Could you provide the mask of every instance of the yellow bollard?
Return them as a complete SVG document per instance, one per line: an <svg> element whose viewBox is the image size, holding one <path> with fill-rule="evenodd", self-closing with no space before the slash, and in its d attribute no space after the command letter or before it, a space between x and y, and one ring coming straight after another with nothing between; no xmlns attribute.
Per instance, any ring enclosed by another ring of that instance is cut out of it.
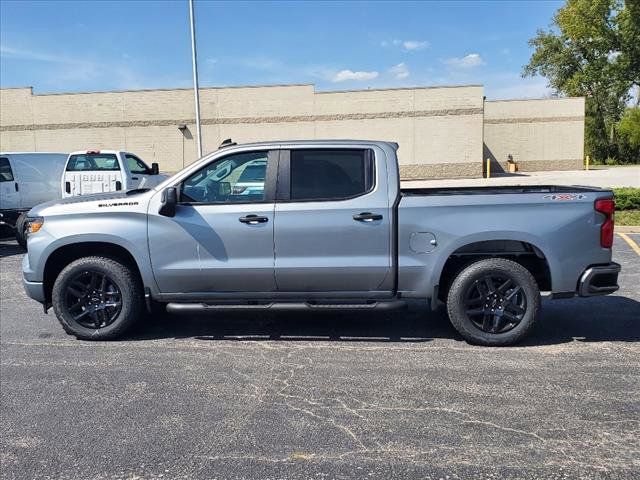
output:
<svg viewBox="0 0 640 480"><path fill-rule="evenodd" d="M589 155L586 155L585 162L585 170L589 171L589 164L590 160Z"/></svg>
<svg viewBox="0 0 640 480"><path fill-rule="evenodd" d="M490 164L490 160L488 157L486 160L486 178L490 178L490 169L491 171Z"/></svg>

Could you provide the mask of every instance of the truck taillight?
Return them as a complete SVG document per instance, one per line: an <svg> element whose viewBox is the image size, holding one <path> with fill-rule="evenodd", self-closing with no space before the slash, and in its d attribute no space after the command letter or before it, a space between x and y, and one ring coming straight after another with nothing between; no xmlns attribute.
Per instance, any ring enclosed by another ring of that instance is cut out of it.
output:
<svg viewBox="0 0 640 480"><path fill-rule="evenodd" d="M612 199L601 199L596 201L594 207L596 211L605 215L605 220L601 226L600 239L601 246L605 248L611 248L613 243L614 223L615 201Z"/></svg>

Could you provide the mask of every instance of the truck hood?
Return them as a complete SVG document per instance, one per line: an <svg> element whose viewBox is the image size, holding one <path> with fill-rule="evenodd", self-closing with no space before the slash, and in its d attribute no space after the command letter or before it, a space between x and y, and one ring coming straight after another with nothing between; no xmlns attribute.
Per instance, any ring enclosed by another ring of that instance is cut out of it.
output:
<svg viewBox="0 0 640 480"><path fill-rule="evenodd" d="M33 217L68 213L72 214L83 213L95 213L99 211L114 210L120 210L127 207L135 207L137 211L142 205L146 206L148 200L155 192L155 190L149 189L138 189L133 190L99 194L85 195L50 201L35 206L28 212L28 216Z"/></svg>

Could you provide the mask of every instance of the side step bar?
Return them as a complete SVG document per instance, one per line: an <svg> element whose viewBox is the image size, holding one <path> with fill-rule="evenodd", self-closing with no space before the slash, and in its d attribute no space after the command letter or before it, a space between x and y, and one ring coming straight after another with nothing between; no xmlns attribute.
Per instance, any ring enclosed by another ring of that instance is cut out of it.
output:
<svg viewBox="0 0 640 480"><path fill-rule="evenodd" d="M339 304L300 302L275 302L263 304L218 304L196 303L168 303L166 309L168 313L200 313L205 312L255 310L306 311L357 310L355 311L367 310L384 311L401 309L407 306L406 302L401 300L394 300L390 301L381 301L369 303Z"/></svg>

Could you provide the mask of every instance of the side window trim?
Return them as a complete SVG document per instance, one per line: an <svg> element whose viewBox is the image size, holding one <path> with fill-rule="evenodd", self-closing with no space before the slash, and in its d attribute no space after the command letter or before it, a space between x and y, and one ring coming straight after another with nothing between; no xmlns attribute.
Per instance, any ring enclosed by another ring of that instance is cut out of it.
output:
<svg viewBox="0 0 640 480"><path fill-rule="evenodd" d="M364 152L365 166L365 186L367 187L365 191L352 196L335 198L325 197L327 198L301 199L291 199L291 150L289 149L280 151L278 170L277 190L275 199L276 203L299 203L322 202L335 202L352 200L369 194L376 188L376 178L375 155L374 151L370 148L363 148ZM306 147L299 150L321 150L321 148L310 148ZM341 150L338 148L328 148L325 150ZM344 150L357 150L357 148L344 148Z"/></svg>
<svg viewBox="0 0 640 480"><path fill-rule="evenodd" d="M251 151L235 152L225 156L214 159L201 167L199 171L205 168L215 162L221 161L233 155L244 153L255 153L263 151L267 153L267 168L265 177L264 192L264 198L260 201L234 202L209 202L181 201L181 196L183 183L195 173L179 182L175 186L178 191L178 205L196 205L203 206L208 205L212 206L235 205L246 205L274 203L275 199L276 189L279 150L257 150Z"/></svg>

